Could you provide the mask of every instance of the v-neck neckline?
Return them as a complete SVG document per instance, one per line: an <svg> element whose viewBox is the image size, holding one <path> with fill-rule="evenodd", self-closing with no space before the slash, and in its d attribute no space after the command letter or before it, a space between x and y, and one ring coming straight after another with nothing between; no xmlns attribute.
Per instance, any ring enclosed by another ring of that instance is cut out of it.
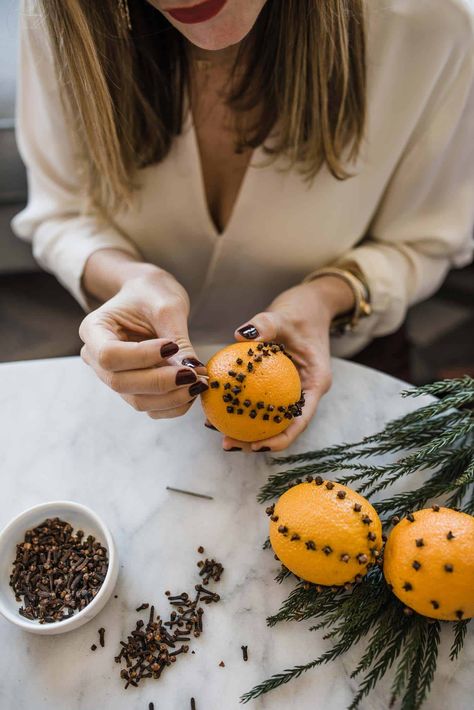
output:
<svg viewBox="0 0 474 710"><path fill-rule="evenodd" d="M218 228L212 216L206 192L201 154L192 112L191 108L188 101L187 114L187 121L194 155L193 165L196 167L195 171L197 186L198 198L210 232L213 238L217 240L222 240L227 236L235 221L238 216L238 212L242 209L250 178L250 172L253 167L253 162L259 149L258 147L253 150L241 181L227 221L222 230Z"/></svg>

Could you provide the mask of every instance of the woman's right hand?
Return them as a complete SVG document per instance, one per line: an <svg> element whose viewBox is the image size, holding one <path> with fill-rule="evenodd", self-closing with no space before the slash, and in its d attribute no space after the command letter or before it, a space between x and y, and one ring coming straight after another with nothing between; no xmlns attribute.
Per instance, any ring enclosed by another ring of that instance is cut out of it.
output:
<svg viewBox="0 0 474 710"><path fill-rule="evenodd" d="M153 419L176 417L185 414L197 396L208 388L205 366L198 360L189 339L187 322L189 313L189 298L184 288L168 273L159 269L151 269L126 281L115 295L87 316L81 324L79 334L84 343L81 353L82 359L91 366L101 380L138 411L145 412Z"/></svg>

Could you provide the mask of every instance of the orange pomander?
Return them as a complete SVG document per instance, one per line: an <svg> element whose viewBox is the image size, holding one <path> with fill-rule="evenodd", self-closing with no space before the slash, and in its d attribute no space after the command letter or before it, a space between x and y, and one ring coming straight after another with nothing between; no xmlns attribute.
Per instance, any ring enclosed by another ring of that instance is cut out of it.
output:
<svg viewBox="0 0 474 710"><path fill-rule="evenodd" d="M202 396L202 406L208 419L221 433L238 440L246 442L258 441L275 435L285 430L294 418L300 415L304 400L302 396L300 378L296 368L282 346L272 343L247 343L231 344L215 354L208 363L209 388Z"/></svg>
<svg viewBox="0 0 474 710"><path fill-rule="evenodd" d="M297 576L306 581L329 586L361 581L371 564L376 561L382 546L382 529L380 520L374 508L365 498L346 486L316 477L314 481L299 484L291 488L282 495L274 506L267 509L270 519L270 539L273 550L282 564Z"/></svg>
<svg viewBox="0 0 474 710"><path fill-rule="evenodd" d="M394 527L387 540L384 555L384 575L394 594L408 607L422 615L443 620L459 620L474 617L474 516L434 505L431 509L420 510L404 518Z"/></svg>

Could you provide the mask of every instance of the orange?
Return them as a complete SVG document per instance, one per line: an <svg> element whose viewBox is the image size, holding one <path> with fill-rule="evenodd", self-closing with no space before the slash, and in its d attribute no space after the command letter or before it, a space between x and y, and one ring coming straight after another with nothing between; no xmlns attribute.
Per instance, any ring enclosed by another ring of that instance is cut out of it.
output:
<svg viewBox="0 0 474 710"><path fill-rule="evenodd" d="M282 495L275 505L266 510L270 515L270 539L273 550L283 565L301 579L321 585L338 585L360 581L370 565L374 563L382 547L382 529L380 520L373 506L363 497L348 487L316 477L314 481L299 484L291 488Z"/></svg>
<svg viewBox="0 0 474 710"><path fill-rule="evenodd" d="M384 575L394 594L408 607L425 616L445 620L465 619L474 616L474 516L434 505L433 508L420 510L401 520L393 529L386 543L384 555Z"/></svg>
<svg viewBox="0 0 474 710"><path fill-rule="evenodd" d="M304 403L298 371L290 359L285 353L283 346L272 343L247 342L229 345L215 354L208 363L209 388L202 396L202 406L209 421L222 433L240 441L251 442L261 440L280 433L288 427L295 416L299 416Z"/></svg>

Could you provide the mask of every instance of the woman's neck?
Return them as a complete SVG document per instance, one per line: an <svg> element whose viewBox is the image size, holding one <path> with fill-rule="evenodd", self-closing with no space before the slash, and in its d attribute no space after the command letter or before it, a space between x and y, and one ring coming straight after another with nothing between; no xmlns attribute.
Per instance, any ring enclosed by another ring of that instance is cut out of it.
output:
<svg viewBox="0 0 474 710"><path fill-rule="evenodd" d="M200 63L205 63L209 66L215 68L219 67L229 69L234 63L238 53L240 44L232 45L220 50L209 50L203 49L188 42L189 54L193 62Z"/></svg>

